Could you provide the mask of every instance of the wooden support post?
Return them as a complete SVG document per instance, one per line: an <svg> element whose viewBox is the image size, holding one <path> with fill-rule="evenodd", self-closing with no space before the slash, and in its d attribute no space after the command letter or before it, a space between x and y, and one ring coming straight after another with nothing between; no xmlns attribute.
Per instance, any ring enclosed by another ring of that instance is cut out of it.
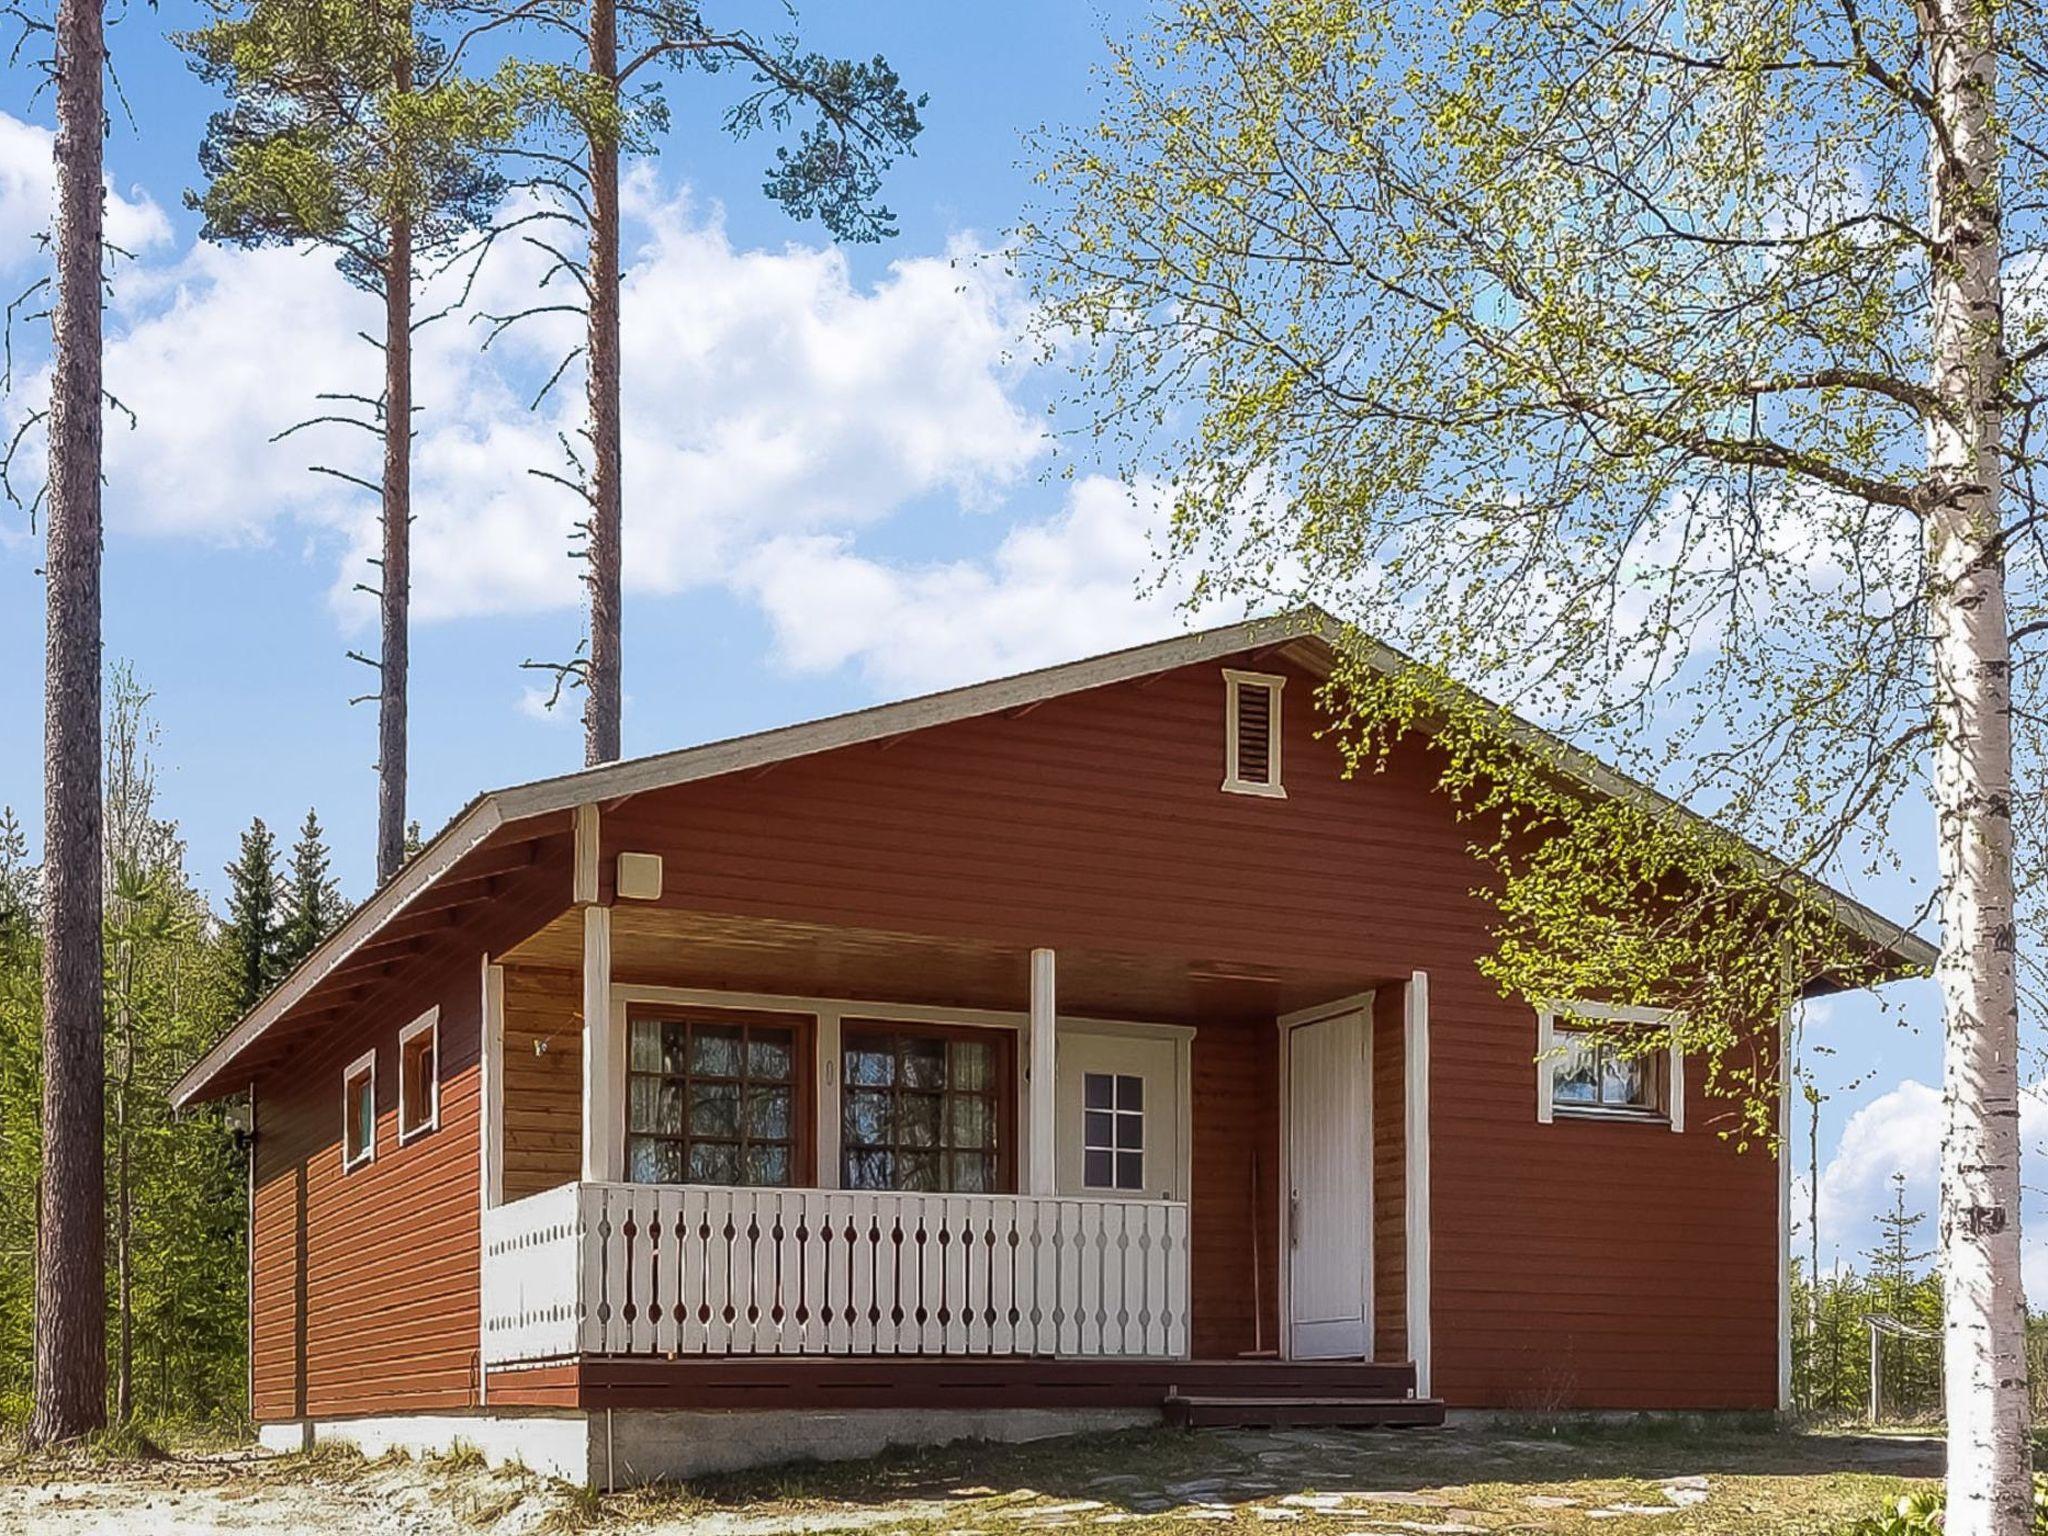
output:
<svg viewBox="0 0 2048 1536"><path fill-rule="evenodd" d="M1041 948L1031 952L1030 970L1028 1175L1025 1192L1034 1195L1056 1194L1056 1044L1055 951Z"/></svg>

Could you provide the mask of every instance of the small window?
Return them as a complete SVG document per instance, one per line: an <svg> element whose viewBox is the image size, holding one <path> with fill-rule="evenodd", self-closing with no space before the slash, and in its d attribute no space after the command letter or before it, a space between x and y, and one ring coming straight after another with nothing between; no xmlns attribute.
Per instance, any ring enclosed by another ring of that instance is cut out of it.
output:
<svg viewBox="0 0 2048 1536"><path fill-rule="evenodd" d="M1083 1183L1089 1189L1135 1191L1144 1189L1144 1080L1141 1076L1090 1072L1083 1075L1084 1118Z"/></svg>
<svg viewBox="0 0 2048 1536"><path fill-rule="evenodd" d="M1674 1017L1662 1011L1581 1003L1539 1013L1538 1088L1539 1120L1547 1123L1557 1116L1613 1116L1668 1121L1674 1130L1682 1129L1683 1097L1682 1053L1677 1049Z"/></svg>
<svg viewBox="0 0 2048 1536"><path fill-rule="evenodd" d="M849 1189L973 1193L999 1193L1008 1185L1009 1037L998 1032L847 1025L843 1036L843 1186Z"/></svg>
<svg viewBox="0 0 2048 1536"><path fill-rule="evenodd" d="M1664 1107L1661 1087L1663 1050L1633 1051L1612 1040L1603 1040L1578 1030L1558 1030L1557 1058L1553 1068L1553 1103L1558 1108L1590 1108L1662 1114Z"/></svg>
<svg viewBox="0 0 2048 1536"><path fill-rule="evenodd" d="M399 1039L400 1092L399 1097L399 1141L403 1143L414 1136L434 1129L438 1122L438 1009L433 1009L401 1031Z"/></svg>
<svg viewBox="0 0 2048 1536"><path fill-rule="evenodd" d="M352 1063L344 1072L343 1107L343 1151L344 1169L353 1169L374 1160L376 1119L375 1054L374 1048Z"/></svg>
<svg viewBox="0 0 2048 1536"><path fill-rule="evenodd" d="M1287 795L1281 780L1281 714L1284 677L1225 669L1227 695L1226 718L1226 772L1222 787L1226 792L1283 798Z"/></svg>

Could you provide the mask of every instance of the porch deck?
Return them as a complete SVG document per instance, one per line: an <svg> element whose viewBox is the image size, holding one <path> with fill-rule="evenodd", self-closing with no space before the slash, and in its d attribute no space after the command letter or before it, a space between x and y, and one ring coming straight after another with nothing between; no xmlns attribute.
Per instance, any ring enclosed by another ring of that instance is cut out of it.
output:
<svg viewBox="0 0 2048 1536"><path fill-rule="evenodd" d="M594 1357L532 1368L491 1371L490 1400L507 1405L597 1409L799 1410L1040 1408L1161 1410L1172 1421L1194 1425L1309 1423L1432 1425L1444 1422L1444 1404L1415 1393L1415 1367L1409 1362L1095 1359L1020 1357L949 1358L924 1356L800 1357L705 1356L678 1358Z"/></svg>

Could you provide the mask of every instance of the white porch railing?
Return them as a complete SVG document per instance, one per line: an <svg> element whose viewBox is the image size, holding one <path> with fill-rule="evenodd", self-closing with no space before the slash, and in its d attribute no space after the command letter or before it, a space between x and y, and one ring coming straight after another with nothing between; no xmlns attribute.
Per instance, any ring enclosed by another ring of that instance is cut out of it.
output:
<svg viewBox="0 0 2048 1536"><path fill-rule="evenodd" d="M937 1195L585 1183L569 1185L484 1212L482 1298L485 1361L494 1365L578 1355L1042 1355L1177 1358L1188 1352L1188 1211L1183 1203L1059 1197Z"/></svg>

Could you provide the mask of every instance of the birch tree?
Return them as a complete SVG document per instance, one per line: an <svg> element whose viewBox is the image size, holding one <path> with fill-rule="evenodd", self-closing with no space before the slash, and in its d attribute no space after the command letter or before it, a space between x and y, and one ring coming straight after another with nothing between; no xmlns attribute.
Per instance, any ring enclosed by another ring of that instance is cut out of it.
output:
<svg viewBox="0 0 2048 1536"><path fill-rule="evenodd" d="M2029 1520L2027 1385L2019 1265L2018 1024L2021 982L2038 986L2038 943L2021 944L2014 866L2039 867L2041 795L2013 796L2014 760L2039 773L2042 715L2030 681L2048 624L2037 439L2045 329L2040 251L2048 223L2048 24L2039 5L1967 0L1573 0L1382 8L1355 0L1187 0L1103 71L1101 122L1046 143L1046 198L1028 242L1051 342L1081 360L1080 417L1105 455L1133 476L1171 466L1167 565L1197 601L1320 602L1354 623L1354 660L1331 693L1361 769L1390 738L1425 723L1445 737L1445 782L1483 802L1473 846L1494 865L1500 945L1488 968L1514 994L1678 1000L1717 1063L1741 1061L1749 1022L1748 1135L1779 1146L1771 969L1793 959L1795 981L1858 976L1854 954L1827 952L1825 905L1805 876L1849 882L1898 863L1933 809L1946 1105L1938 1236L1944 1291L1951 1536L2019 1533ZM1725 838L1622 792L1602 803L1560 787L1562 765L1502 711L1472 708L1455 683L1471 684L1762 844L1783 861L1761 872ZM1414 663L1391 674L1364 662L1368 634L1400 647Z"/></svg>
<svg viewBox="0 0 2048 1536"><path fill-rule="evenodd" d="M800 221L816 217L836 239L865 243L894 234L894 216L879 200L882 175L920 134L922 97L912 98L887 60L834 59L804 50L794 33L768 34L714 16L694 0L471 0L478 35L511 23L533 28L583 61L581 72L557 75L554 102L563 142L531 146L535 186L551 198L555 218L573 237L559 241L543 231L527 235L550 259L543 287L561 278L573 295L495 317L492 334L537 314L572 312L585 321L585 340L555 374L582 358L587 404L582 447L570 447L569 475L545 473L584 500L577 553L585 565L589 630L580 654L569 662L526 662L555 676L555 700L566 685L584 689L585 764L611 762L621 753L623 532L621 156L653 150L670 118L661 86L677 74L736 75L744 82L724 117L725 132L740 139L764 132L794 139L777 147L762 189Z"/></svg>
<svg viewBox="0 0 2048 1536"><path fill-rule="evenodd" d="M376 869L381 886L403 863L407 769L414 333L435 316L416 317L415 292L425 267L450 259L469 236L488 224L505 187L490 158L517 131L520 93L515 69L488 83L465 79L450 66L450 49L421 23L441 8L411 0L213 0L214 21L179 38L201 76L225 90L231 104L212 118L199 157L209 185L187 199L204 217L204 238L246 246L315 243L331 247L348 281L382 300L382 390L375 397L339 392L325 394L321 413L300 426L351 426L374 437L382 453L375 482L326 464L315 469L371 490L379 497L381 537L374 584L364 587L379 603L379 649L375 658L349 653L377 674L378 723Z"/></svg>

